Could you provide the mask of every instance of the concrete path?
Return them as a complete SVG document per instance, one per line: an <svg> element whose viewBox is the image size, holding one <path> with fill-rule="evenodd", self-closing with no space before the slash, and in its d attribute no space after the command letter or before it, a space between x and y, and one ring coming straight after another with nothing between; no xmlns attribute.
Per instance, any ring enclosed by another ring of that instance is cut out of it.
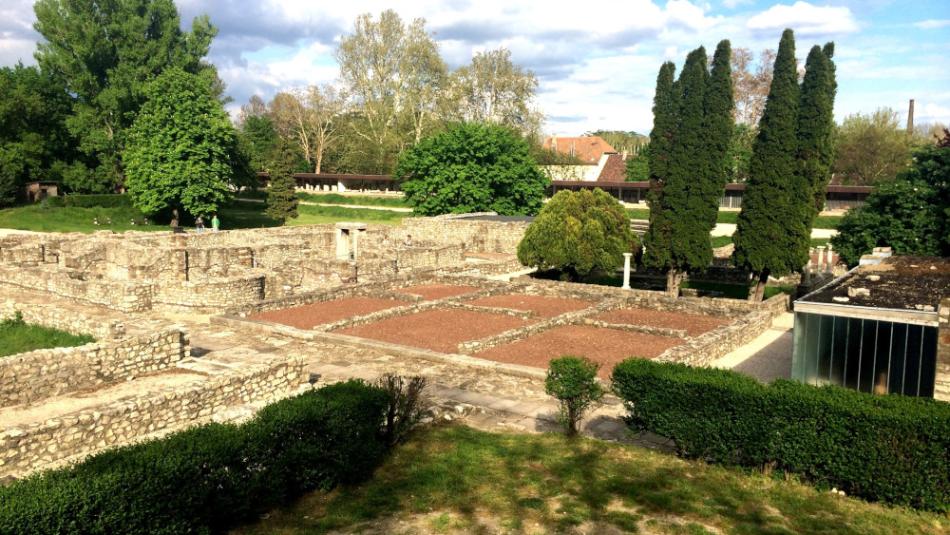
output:
<svg viewBox="0 0 950 535"><path fill-rule="evenodd" d="M718 223L710 234L715 237L722 236L731 236L735 233L737 225L728 223ZM837 230L833 229L813 228L811 233L811 237L817 239L829 239L837 234Z"/></svg>
<svg viewBox="0 0 950 535"><path fill-rule="evenodd" d="M770 382L778 378L790 378L793 340L792 332L793 322L793 314L785 313L775 318L770 328L751 342L731 352L713 363L714 367L730 369L749 375L763 382Z"/></svg>

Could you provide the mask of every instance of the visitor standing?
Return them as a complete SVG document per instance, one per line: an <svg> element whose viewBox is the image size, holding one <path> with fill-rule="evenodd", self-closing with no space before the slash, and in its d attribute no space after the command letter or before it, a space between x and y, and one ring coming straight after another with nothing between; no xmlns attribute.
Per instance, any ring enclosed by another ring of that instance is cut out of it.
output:
<svg viewBox="0 0 950 535"><path fill-rule="evenodd" d="M217 233L220 229L220 221L216 213L214 213L212 217L211 224L212 222L212 231Z"/></svg>
<svg viewBox="0 0 950 535"><path fill-rule="evenodd" d="M204 232L205 228L205 224L202 216L200 214L196 219L195 223L196 227L196 233L200 234Z"/></svg>

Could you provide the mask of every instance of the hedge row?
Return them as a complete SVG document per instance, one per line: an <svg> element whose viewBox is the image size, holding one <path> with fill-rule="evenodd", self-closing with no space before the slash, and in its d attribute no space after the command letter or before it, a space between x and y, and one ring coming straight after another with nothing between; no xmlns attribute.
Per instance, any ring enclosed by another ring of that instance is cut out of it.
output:
<svg viewBox="0 0 950 535"><path fill-rule="evenodd" d="M63 196L48 197L44 200L49 206L58 207L105 208L132 207L131 199L128 195L120 194L71 194Z"/></svg>
<svg viewBox="0 0 950 535"><path fill-rule="evenodd" d="M735 372L631 359L616 366L612 378L614 391L625 401L633 425L673 439L681 456L749 467L770 467L802 475L822 487L835 487L865 498L938 511L950 510L950 404L933 400L898 396L875 396L837 387L815 387L782 379L768 386Z"/></svg>
<svg viewBox="0 0 950 535"><path fill-rule="evenodd" d="M369 476L387 450L379 432L388 399L383 391L355 381L321 388L268 406L249 422L242 425L208 424L146 443L103 452L73 467L43 473L0 489L0 533L123 533L138 534L221 533L311 489L327 489L339 483L358 481Z"/></svg>

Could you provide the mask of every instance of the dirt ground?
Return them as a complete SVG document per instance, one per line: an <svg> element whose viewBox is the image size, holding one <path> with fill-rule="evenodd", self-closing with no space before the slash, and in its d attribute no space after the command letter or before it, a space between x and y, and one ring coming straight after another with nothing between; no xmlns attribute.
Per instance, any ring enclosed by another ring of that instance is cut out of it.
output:
<svg viewBox="0 0 950 535"><path fill-rule="evenodd" d="M524 311L531 311L543 317L553 317L569 312L586 308L593 304L587 301L553 297L528 295L524 294L506 294L481 298L470 302L471 305L505 308Z"/></svg>
<svg viewBox="0 0 950 535"><path fill-rule="evenodd" d="M503 345L475 354L475 357L502 362L545 368L551 359L567 355L584 356L601 365L599 373L600 377L608 377L614 365L629 357L653 358L660 355L665 350L680 344L682 340L656 335L587 326L568 325L551 329L510 344Z"/></svg>
<svg viewBox="0 0 950 535"><path fill-rule="evenodd" d="M476 291L478 288L472 286L462 285L432 284L416 285L396 290L396 292L406 294L419 296L426 300L433 300L462 295Z"/></svg>
<svg viewBox="0 0 950 535"><path fill-rule="evenodd" d="M322 302L284 309L265 312L253 315L250 319L274 322L302 329L309 329L317 325L336 322L348 318L404 305L408 303L390 299L382 299L362 297L354 297Z"/></svg>
<svg viewBox="0 0 950 535"><path fill-rule="evenodd" d="M518 317L456 309L427 310L410 315L393 317L372 323L334 331L338 333L449 353L457 353L458 343L484 338L531 323Z"/></svg>
<svg viewBox="0 0 950 535"><path fill-rule="evenodd" d="M656 327L686 330L688 336L693 337L710 331L730 322L728 318L676 312L659 311L647 309L633 308L626 308L605 312L592 318L610 323Z"/></svg>

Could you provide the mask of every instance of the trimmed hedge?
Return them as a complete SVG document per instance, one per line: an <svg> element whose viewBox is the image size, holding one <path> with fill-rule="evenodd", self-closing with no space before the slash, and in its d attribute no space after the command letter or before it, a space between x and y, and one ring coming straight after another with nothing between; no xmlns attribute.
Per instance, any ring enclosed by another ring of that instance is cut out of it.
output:
<svg viewBox="0 0 950 535"><path fill-rule="evenodd" d="M383 391L354 380L322 388L267 406L252 420L244 425L206 424L153 441L103 452L73 467L41 473L0 490L0 533L117 533L140 534L221 533L309 490L330 488L339 483L357 481L370 475L387 450L380 432L388 397Z"/></svg>
<svg viewBox="0 0 950 535"><path fill-rule="evenodd" d="M63 206L69 207L88 208L109 208L132 207L131 196L123 194L70 194L62 197Z"/></svg>
<svg viewBox="0 0 950 535"><path fill-rule="evenodd" d="M822 487L835 487L864 498L938 511L950 510L950 403L895 395L875 396L833 386L816 387L782 379L766 386L746 376L730 371L630 359L615 367L612 378L614 392L626 402L632 425L673 439L681 455L713 462L752 467L772 467L801 475Z"/></svg>

